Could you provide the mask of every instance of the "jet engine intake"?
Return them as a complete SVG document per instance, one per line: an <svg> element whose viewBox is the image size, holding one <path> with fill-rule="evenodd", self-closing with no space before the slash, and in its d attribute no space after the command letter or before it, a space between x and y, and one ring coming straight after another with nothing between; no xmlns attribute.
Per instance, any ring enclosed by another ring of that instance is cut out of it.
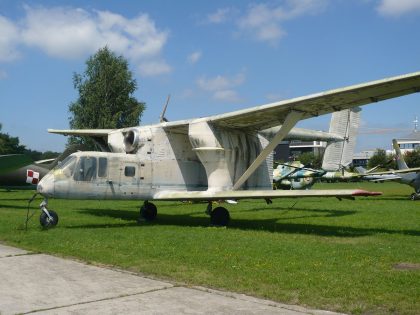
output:
<svg viewBox="0 0 420 315"><path fill-rule="evenodd" d="M135 129L131 129L124 133L124 144L125 152L128 153L135 153L137 150L140 144L140 136L138 130Z"/></svg>

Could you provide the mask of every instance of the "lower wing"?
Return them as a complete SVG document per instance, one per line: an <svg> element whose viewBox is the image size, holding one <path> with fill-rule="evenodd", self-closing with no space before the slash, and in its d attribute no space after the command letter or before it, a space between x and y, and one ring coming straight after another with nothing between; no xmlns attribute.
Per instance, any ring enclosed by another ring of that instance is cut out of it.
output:
<svg viewBox="0 0 420 315"><path fill-rule="evenodd" d="M209 191L162 191L155 194L153 200L176 201L180 200L187 201L211 201L228 200L251 199L263 199L286 198L322 197L332 197L352 199L355 197L364 196L374 196L381 195L381 192L373 192L355 189L345 189L341 190L248 190L226 191L213 192Z"/></svg>

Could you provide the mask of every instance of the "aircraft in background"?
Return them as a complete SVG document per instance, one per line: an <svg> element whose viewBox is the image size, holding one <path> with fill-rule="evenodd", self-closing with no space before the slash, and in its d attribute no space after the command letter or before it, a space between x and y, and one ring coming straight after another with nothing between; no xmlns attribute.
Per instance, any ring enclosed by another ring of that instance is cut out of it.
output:
<svg viewBox="0 0 420 315"><path fill-rule="evenodd" d="M374 182L395 181L412 186L416 190L411 196L412 201L420 199L420 167L414 168L408 168L401 153L398 144L394 138L393 146L397 154L396 155L398 170L392 170L381 172L373 172L378 168L383 166L379 165L374 168L367 170L361 167L357 167L358 173L344 171L328 172L324 170L319 170L307 168L298 161L289 163L281 164L275 169L273 179L275 183L276 187L284 189L310 189L317 179L340 181L365 180Z"/></svg>
<svg viewBox="0 0 420 315"><path fill-rule="evenodd" d="M406 163L402 154L399 146L396 140L397 139L393 139L393 147L396 153L396 159L398 170L393 170L382 172L375 173L369 174L375 176L385 176L381 181L389 180L393 180L398 182L404 184L408 185L414 188L415 192L411 194L410 199L413 200L420 200L420 167L416 168L409 168ZM378 179L375 180L378 181Z"/></svg>
<svg viewBox="0 0 420 315"><path fill-rule="evenodd" d="M227 225L230 218L228 210L223 207L212 208L212 201L226 201L244 199L264 199L269 203L274 198L329 197L348 198L376 195L380 193L357 190L321 190L287 191L272 189L272 151L286 136L298 121L325 114L413 93L420 91L420 72L396 77L375 81L223 114L196 119L160 123L153 125L120 129L88 130L48 130L52 133L92 137L106 152L78 152L71 155L56 168L45 176L38 185L37 190L45 198L41 205L40 223L45 227L57 225L58 219L56 212L47 209L48 198L85 199L124 199L145 200L139 212L142 218L153 221L158 210L151 200L172 201L191 201L206 202L212 225ZM277 128L270 137L261 135L269 128Z"/></svg>
<svg viewBox="0 0 420 315"><path fill-rule="evenodd" d="M306 167L298 161L284 163L280 163L273 172L274 187L284 189L310 189L319 177L331 180L335 179L346 180L352 178L353 174L345 171L345 168L352 163L357 134L360 122L361 110L358 106L354 108L348 109L333 113L330 120L329 133L338 135L344 141L329 143L328 144L323 156L322 169L319 170Z"/></svg>
<svg viewBox="0 0 420 315"><path fill-rule="evenodd" d="M86 150L86 146L82 145L72 145L56 158L52 159L41 160L33 162L29 157L22 155L12 155L8 158L15 161L16 156L25 157L20 160L21 164L14 161L14 167L5 169L3 172L0 172L0 187L9 188L19 187L20 188L26 186L37 185L40 180L52 169L55 167L68 156L72 153L81 150Z"/></svg>
<svg viewBox="0 0 420 315"><path fill-rule="evenodd" d="M23 154L9 154L7 155L0 155L0 174L6 173L17 169L26 165L28 165L32 163L32 159L28 156Z"/></svg>

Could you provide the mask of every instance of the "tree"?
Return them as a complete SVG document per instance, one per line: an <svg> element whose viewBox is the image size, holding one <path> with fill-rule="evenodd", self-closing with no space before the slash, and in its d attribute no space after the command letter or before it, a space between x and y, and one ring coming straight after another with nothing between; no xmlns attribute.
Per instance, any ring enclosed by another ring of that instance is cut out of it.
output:
<svg viewBox="0 0 420 315"><path fill-rule="evenodd" d="M117 56L105 46L86 61L86 69L83 74L84 75L75 73L73 77L74 88L78 91L79 95L78 99L69 105L69 111L71 115L69 118L70 127L74 129L115 129L139 125L141 116L145 108L145 104L136 100L133 95L137 87L137 83L128 67L128 62L121 56ZM71 137L68 144L77 143L94 144L89 139Z"/></svg>
<svg viewBox="0 0 420 315"><path fill-rule="evenodd" d="M298 156L298 160L306 167L317 169L320 169L322 165L322 156L318 155L316 155L312 152L304 152Z"/></svg>
<svg viewBox="0 0 420 315"><path fill-rule="evenodd" d="M370 159L369 158L368 167L369 169L375 167L379 165L383 165L387 164L388 160L389 160L386 154L386 151L378 148Z"/></svg>
<svg viewBox="0 0 420 315"><path fill-rule="evenodd" d="M412 151L408 151L404 154L404 158L406 162L407 166L411 167L412 168L416 167L420 167L420 148L416 148L416 149Z"/></svg>
<svg viewBox="0 0 420 315"><path fill-rule="evenodd" d="M0 133L0 155L11 154L21 154L25 153L25 147L24 145L20 145L19 138L17 137L12 137L7 134L3 133ZM2 127L0 123L0 132Z"/></svg>

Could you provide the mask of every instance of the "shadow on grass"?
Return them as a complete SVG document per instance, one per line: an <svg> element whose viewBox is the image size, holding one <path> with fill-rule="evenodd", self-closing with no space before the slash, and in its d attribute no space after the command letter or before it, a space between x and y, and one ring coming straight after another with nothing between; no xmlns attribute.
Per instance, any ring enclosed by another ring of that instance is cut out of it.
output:
<svg viewBox="0 0 420 315"><path fill-rule="evenodd" d="M337 226L295 223L285 223L279 222L280 218L271 218L269 219L246 220L244 219L232 219L229 225L229 229L264 231L280 233L301 234L306 234L324 236L351 237L356 237L367 236L377 234L399 234L415 236L420 236L420 231L414 230L395 230L380 228L360 228L344 226ZM188 214L177 214L171 215L159 213L156 220L151 222L144 221L137 225L138 212L132 211L125 211L109 209L81 209L80 212L99 217L108 217L125 220L127 223L90 224L66 227L70 229L97 228L107 228L136 227L143 228L149 226L162 226L209 227L209 217L195 216ZM306 210L304 211L334 212L339 213L343 211L339 210L322 210L317 209L313 210ZM300 218L311 217L311 215L298 217ZM354 211L345 211L351 214Z"/></svg>
<svg viewBox="0 0 420 315"><path fill-rule="evenodd" d="M13 204L9 205L0 204L0 209L4 208L12 210L15 209L25 209L25 211L28 207L27 204L25 205L20 206L16 205Z"/></svg>

